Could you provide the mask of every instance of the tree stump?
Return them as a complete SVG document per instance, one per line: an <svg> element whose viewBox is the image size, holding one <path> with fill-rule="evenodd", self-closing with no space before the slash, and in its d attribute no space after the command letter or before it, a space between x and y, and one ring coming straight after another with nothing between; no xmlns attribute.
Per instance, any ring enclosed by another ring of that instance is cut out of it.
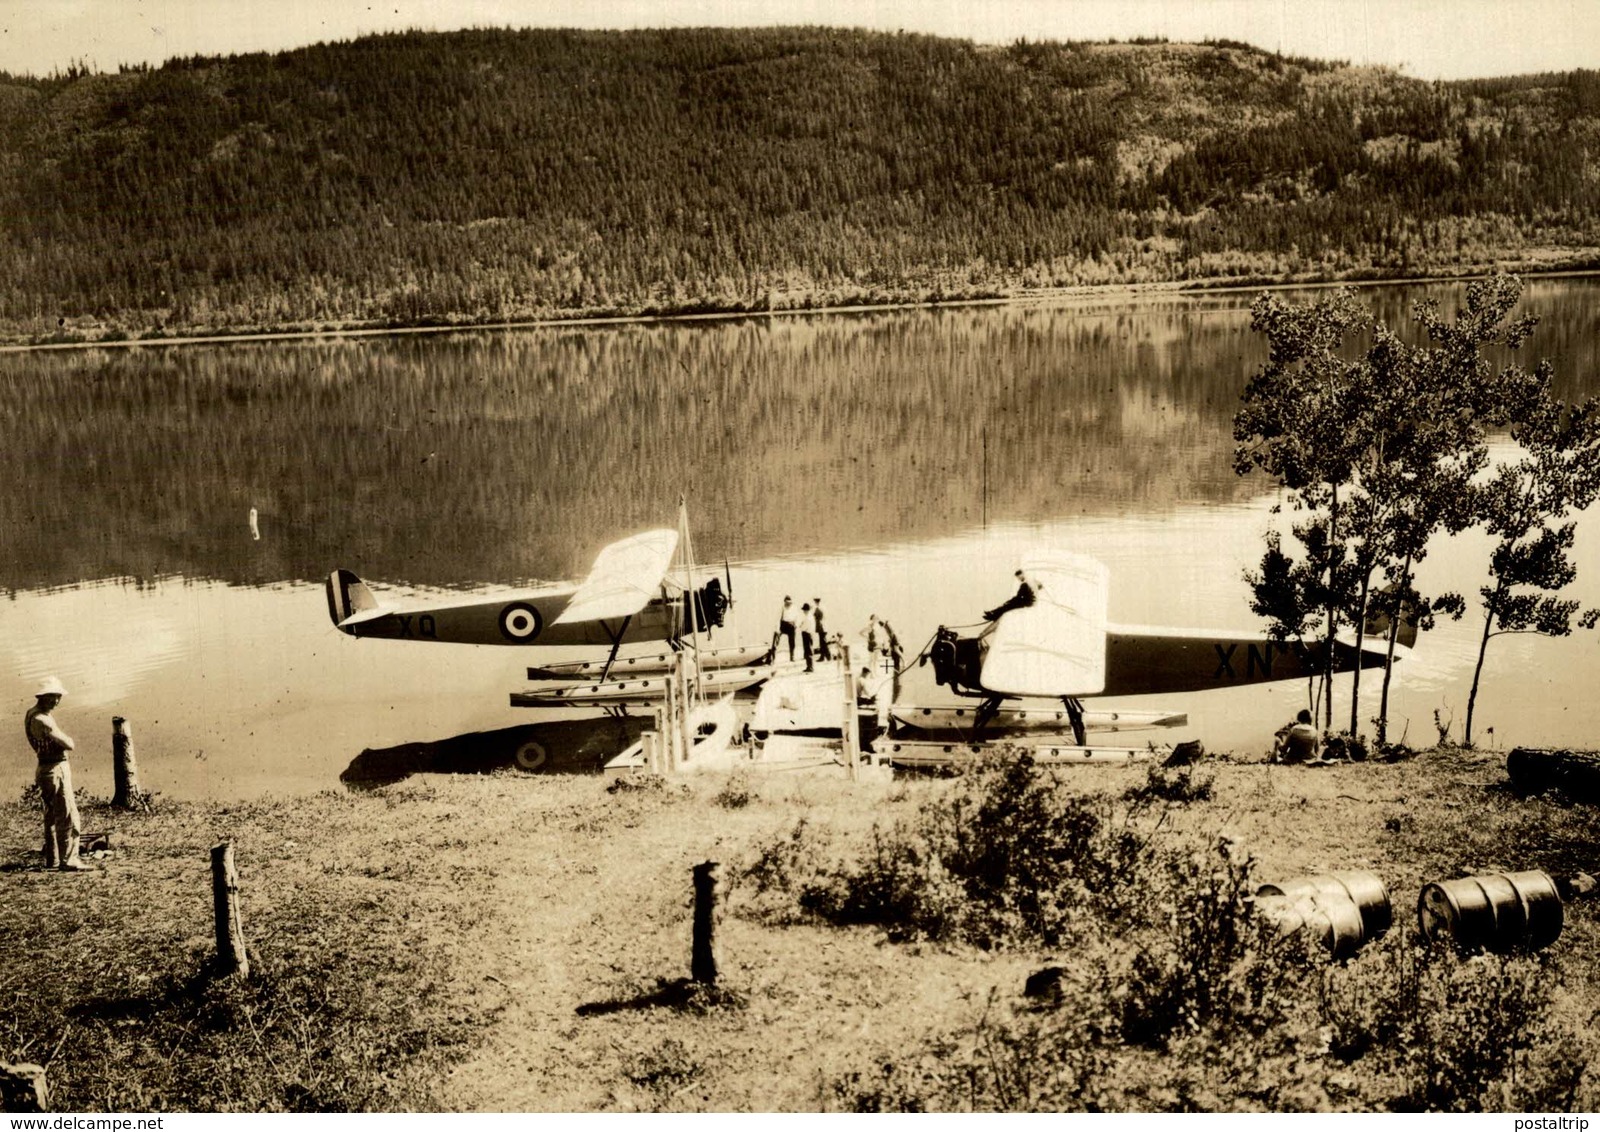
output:
<svg viewBox="0 0 1600 1132"><path fill-rule="evenodd" d="M122 809L132 809L140 804L143 794L140 786L134 747L127 721L124 717L116 716L112 720L113 728L114 791L113 806Z"/></svg>
<svg viewBox="0 0 1600 1132"><path fill-rule="evenodd" d="M716 983L718 974L715 952L715 924L719 882L719 863L707 861L694 867L693 872L695 896L691 964L691 975L694 982L710 986Z"/></svg>
<svg viewBox="0 0 1600 1132"><path fill-rule="evenodd" d="M1600 752L1566 749L1547 749L1518 747L1509 752L1506 765L1513 789L1523 795L1538 794L1557 787L1574 799L1591 803L1600 802Z"/></svg>
<svg viewBox="0 0 1600 1132"><path fill-rule="evenodd" d="M233 848L230 842L224 842L211 849L214 910L218 969L224 976L237 974L240 978L249 978L249 967L238 904L238 881L233 856Z"/></svg>
<svg viewBox="0 0 1600 1132"><path fill-rule="evenodd" d="M48 1111L48 1093L45 1067L31 1063L0 1063L0 1111L15 1113L40 1113Z"/></svg>

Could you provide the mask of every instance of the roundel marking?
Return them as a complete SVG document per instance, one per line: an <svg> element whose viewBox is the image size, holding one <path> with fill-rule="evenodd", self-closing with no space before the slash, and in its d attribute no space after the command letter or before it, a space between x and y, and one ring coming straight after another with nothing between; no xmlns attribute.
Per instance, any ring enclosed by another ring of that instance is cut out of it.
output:
<svg viewBox="0 0 1600 1132"><path fill-rule="evenodd" d="M529 739L520 745L515 752L515 760L518 766L525 770L536 771L544 765L548 756L546 748L537 740Z"/></svg>
<svg viewBox="0 0 1600 1132"><path fill-rule="evenodd" d="M507 640L518 643L529 642L536 638L542 630L542 620L538 611L534 606L525 602L513 602L504 606L499 615L499 627L502 634Z"/></svg>

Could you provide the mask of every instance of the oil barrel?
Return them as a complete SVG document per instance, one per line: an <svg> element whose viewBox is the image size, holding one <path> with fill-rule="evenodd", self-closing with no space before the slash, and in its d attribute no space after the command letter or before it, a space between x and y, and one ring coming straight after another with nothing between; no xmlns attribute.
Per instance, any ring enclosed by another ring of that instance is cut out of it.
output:
<svg viewBox="0 0 1600 1132"><path fill-rule="evenodd" d="M1360 906L1347 897L1326 892L1319 892L1295 897L1272 893L1257 896L1257 910L1284 935L1306 930L1317 937L1325 949L1336 959L1344 959L1354 955L1369 938Z"/></svg>
<svg viewBox="0 0 1600 1132"><path fill-rule="evenodd" d="M1451 941L1463 951L1487 950L1501 954L1518 948L1541 949L1560 936L1564 921L1564 906L1553 878L1541 870L1488 874L1431 883L1422 888L1418 902L1418 924L1423 936L1435 942Z"/></svg>
<svg viewBox="0 0 1600 1132"><path fill-rule="evenodd" d="M1361 871L1346 871L1319 874L1259 885L1257 897L1285 897L1290 904L1309 897L1320 896L1350 901L1359 910L1363 929L1363 942L1381 937L1392 926L1392 908L1387 886L1377 874Z"/></svg>

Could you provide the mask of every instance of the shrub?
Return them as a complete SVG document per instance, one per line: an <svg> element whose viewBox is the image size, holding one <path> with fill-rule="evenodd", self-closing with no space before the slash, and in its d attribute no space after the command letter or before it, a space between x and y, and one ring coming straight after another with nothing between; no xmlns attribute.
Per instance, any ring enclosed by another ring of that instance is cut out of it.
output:
<svg viewBox="0 0 1600 1132"><path fill-rule="evenodd" d="M1165 768L1153 763L1149 768L1145 783L1129 788L1125 796L1128 800L1145 802L1162 801L1183 804L1196 801L1210 801L1214 796L1214 776L1198 773L1194 767Z"/></svg>
<svg viewBox="0 0 1600 1132"><path fill-rule="evenodd" d="M1067 992L1066 1006L1046 1013L1016 1010L992 994L982 1015L969 1030L930 1043L908 1059L883 1058L870 1071L850 1071L831 1085L827 1104L857 1112L986 1111L1031 1111L1096 1110L1102 1108L1115 1051L1114 1020L1107 1009L1111 998L1102 981L1080 984Z"/></svg>
<svg viewBox="0 0 1600 1132"><path fill-rule="evenodd" d="M1308 979L1307 941L1299 935L1281 935L1276 927L1254 913L1254 860L1226 837L1218 837L1209 852L1167 855L1164 882L1160 888L1161 930L1152 934L1134 961L1123 1011L1123 1030L1130 1041L1154 1046L1178 1030L1196 1031L1213 1022L1259 1033L1286 1017Z"/></svg>
<svg viewBox="0 0 1600 1132"><path fill-rule="evenodd" d="M728 779L722 788L712 799L713 803L726 809L738 809L747 806L752 798L748 778L741 772L735 771Z"/></svg>
<svg viewBox="0 0 1600 1132"><path fill-rule="evenodd" d="M1102 799L1069 796L1052 776L1039 773L1030 755L1024 752L982 763L950 796L923 804L911 820L886 833L876 828L866 859L825 869L799 892L802 907L835 923L872 923L884 926L895 939L960 940L987 948L1028 941L1056 947L1079 931L1083 912L1092 908L1100 917L1117 922L1139 912L1142 875L1150 859L1146 837Z"/></svg>

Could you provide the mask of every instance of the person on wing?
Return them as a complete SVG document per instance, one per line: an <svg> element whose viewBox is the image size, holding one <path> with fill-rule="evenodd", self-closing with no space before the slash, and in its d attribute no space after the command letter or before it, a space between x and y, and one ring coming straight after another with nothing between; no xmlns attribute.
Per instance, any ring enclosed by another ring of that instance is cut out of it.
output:
<svg viewBox="0 0 1600 1132"><path fill-rule="evenodd" d="M1292 723L1286 725L1277 732L1272 761L1287 763L1306 763L1316 761L1320 752L1320 737L1312 722L1311 712L1302 708Z"/></svg>
<svg viewBox="0 0 1600 1132"><path fill-rule="evenodd" d="M828 661L832 659L826 630L824 622L824 616L820 598L813 598L812 605L818 648L818 657L823 661Z"/></svg>
<svg viewBox="0 0 1600 1132"><path fill-rule="evenodd" d="M80 822L76 806L68 756L75 748L74 741L55 723L52 713L67 692L60 681L52 676L42 682L36 694L36 704L25 714L25 734L37 757L36 782L40 790L43 805L45 833L43 851L45 867L69 871L87 871L90 867L80 862Z"/></svg>
<svg viewBox="0 0 1600 1132"><path fill-rule="evenodd" d="M802 641L805 664L805 671L809 673L814 671L814 644L817 625L815 615L812 610L811 603L807 602L802 604L799 620L799 628Z"/></svg>
<svg viewBox="0 0 1600 1132"><path fill-rule="evenodd" d="M996 608L986 611L983 615L984 621L993 622L1009 611L1034 605L1035 600L1035 588L1029 581L1022 570L1018 569L1015 574L1019 587L1013 596Z"/></svg>
<svg viewBox="0 0 1600 1132"><path fill-rule="evenodd" d="M791 597L786 595L783 600L783 606L780 616L779 632L787 642L788 652L788 659L792 662L795 658L796 635L799 617L799 613L794 609Z"/></svg>

